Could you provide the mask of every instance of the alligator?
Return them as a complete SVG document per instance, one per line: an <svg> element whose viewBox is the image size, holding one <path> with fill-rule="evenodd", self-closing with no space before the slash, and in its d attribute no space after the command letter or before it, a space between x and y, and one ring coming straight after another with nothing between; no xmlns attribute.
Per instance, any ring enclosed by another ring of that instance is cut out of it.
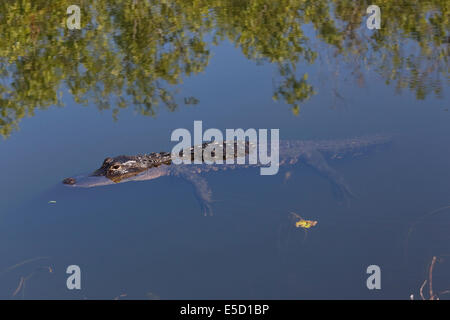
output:
<svg viewBox="0 0 450 320"><path fill-rule="evenodd" d="M207 172L263 166L258 162L252 165L245 161L245 164L227 164L207 163L203 161L199 164L173 164L173 154L166 152L138 155L121 155L113 158L109 157L104 160L100 168L88 175L67 178L63 180L63 184L73 187L82 187L86 188L113 184L125 182L150 180L165 176L173 176L185 179L192 184L204 215L212 215L212 191L202 174ZM388 144L392 139L385 135L373 135L339 140L280 140L279 145L279 166L286 166L293 165L300 161L308 165L330 181L337 197L347 202L355 196L342 176L327 163L327 159L341 158L347 155L358 155L372 147ZM242 155L242 149L247 157L254 150L253 145L234 142L234 152L230 156L237 158ZM193 161L195 147L190 147L185 155L182 150L178 155L185 158L189 156L189 151ZM207 142L200 146L204 150L209 144L218 142ZM227 154L225 141L224 145L223 158Z"/></svg>

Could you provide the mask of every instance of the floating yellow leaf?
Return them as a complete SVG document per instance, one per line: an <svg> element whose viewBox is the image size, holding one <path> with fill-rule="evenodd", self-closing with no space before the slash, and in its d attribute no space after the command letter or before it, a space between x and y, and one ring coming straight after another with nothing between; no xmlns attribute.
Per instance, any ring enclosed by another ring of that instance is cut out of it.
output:
<svg viewBox="0 0 450 320"><path fill-rule="evenodd" d="M291 212L291 213L297 220L295 224L297 228L309 229L310 228L316 226L318 222L313 220L306 220L302 218L302 217L295 213Z"/></svg>
<svg viewBox="0 0 450 320"><path fill-rule="evenodd" d="M296 227L306 228L306 229L310 228L314 226L318 223L317 221L307 220L302 219L296 222Z"/></svg>

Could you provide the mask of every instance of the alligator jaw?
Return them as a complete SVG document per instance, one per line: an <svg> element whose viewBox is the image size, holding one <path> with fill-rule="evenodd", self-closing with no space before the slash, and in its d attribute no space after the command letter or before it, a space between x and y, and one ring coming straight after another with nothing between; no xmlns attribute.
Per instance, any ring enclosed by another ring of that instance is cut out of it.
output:
<svg viewBox="0 0 450 320"><path fill-rule="evenodd" d="M86 188L98 186L104 186L112 184L113 184L117 183L109 179L104 176L81 175L81 176L67 178L62 181L63 184L69 187L79 187Z"/></svg>

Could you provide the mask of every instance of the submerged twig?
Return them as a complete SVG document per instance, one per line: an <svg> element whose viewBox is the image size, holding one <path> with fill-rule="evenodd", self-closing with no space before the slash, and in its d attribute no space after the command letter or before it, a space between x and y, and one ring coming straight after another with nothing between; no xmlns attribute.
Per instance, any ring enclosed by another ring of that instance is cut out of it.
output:
<svg viewBox="0 0 450 320"><path fill-rule="evenodd" d="M425 279L420 288L419 291L420 296L422 300L440 300L439 296L442 295L450 293L450 290L445 290L438 293L435 293L433 287L433 273L436 263L436 262L440 262L438 257L434 256L433 256L432 260L428 268L428 279ZM425 297L424 292L424 288L425 288L428 283L428 289L429 295L428 299ZM413 300L413 295L411 295L411 296Z"/></svg>
<svg viewBox="0 0 450 320"><path fill-rule="evenodd" d="M31 277L35 275L38 270L43 269L47 270L49 273L53 273L53 270L51 266L41 266L43 267L39 267L34 271L25 277L21 276L21 278L18 286L14 292L13 291L12 297L16 296L19 292L22 292L22 298L24 298L25 293L25 289L26 281L28 281Z"/></svg>
<svg viewBox="0 0 450 320"><path fill-rule="evenodd" d="M47 259L49 259L49 257L35 257L37 258L33 258L25 260L7 268L4 271L0 272L0 276L17 268L26 264L40 260Z"/></svg>
<svg viewBox="0 0 450 320"><path fill-rule="evenodd" d="M14 291L12 295L13 297L17 295L20 291L24 285L25 281L25 279L26 278L22 277L21 276L19 284L15 291Z"/></svg>
<svg viewBox="0 0 450 320"><path fill-rule="evenodd" d="M113 300L119 300L119 299L127 296L127 294L125 293L123 293L119 295L114 298Z"/></svg>
<svg viewBox="0 0 450 320"><path fill-rule="evenodd" d="M422 221L426 218L428 217L436 214L447 209L450 209L450 206L444 206L426 213L418 219L413 223L411 225L407 233L404 246L405 246L404 252L405 260L407 256L407 254L409 243L409 239L416 226Z"/></svg>
<svg viewBox="0 0 450 320"><path fill-rule="evenodd" d="M14 297L20 292L22 292L22 299L23 297L24 299L26 282L40 270L44 269L48 271L49 273L53 273L53 270L51 266L39 266L32 272L26 276L21 276L18 285L12 294L12 297ZM0 276L5 274L15 269L30 263L44 259L48 259L50 257L35 257L37 258L33 258L25 260L7 268L0 273Z"/></svg>
<svg viewBox="0 0 450 320"><path fill-rule="evenodd" d="M432 281L433 275L433 270L437 259L436 256L433 256L431 264L429 268L429 292L430 300L435 300L435 298L440 299L434 294L433 289L433 285Z"/></svg>

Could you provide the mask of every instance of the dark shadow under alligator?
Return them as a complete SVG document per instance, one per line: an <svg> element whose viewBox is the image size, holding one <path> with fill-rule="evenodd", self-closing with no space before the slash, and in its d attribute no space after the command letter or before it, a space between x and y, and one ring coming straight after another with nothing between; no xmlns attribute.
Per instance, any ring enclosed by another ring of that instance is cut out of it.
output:
<svg viewBox="0 0 450 320"><path fill-rule="evenodd" d="M171 154L166 152L133 156L120 155L114 158L106 158L101 167L90 175L64 179L62 183L74 187L93 187L125 182L150 180L165 176L174 176L186 179L193 185L196 196L200 203L202 211L205 215L211 214L212 192L206 180L199 174L215 171L262 166L260 163L254 164L214 164L186 164L176 165L172 163ZM292 141L279 141L279 166L295 165L299 160L312 167L331 182L338 197L344 200L355 197L341 174L329 166L326 159L339 158L346 155L360 154L373 147L389 143L391 138L384 135L367 136L340 140L302 141L298 140ZM234 158L237 158L237 146L235 142ZM246 142L245 152L249 153L249 146ZM205 143L202 146L203 150L209 143ZM192 157L194 148L189 149Z"/></svg>

